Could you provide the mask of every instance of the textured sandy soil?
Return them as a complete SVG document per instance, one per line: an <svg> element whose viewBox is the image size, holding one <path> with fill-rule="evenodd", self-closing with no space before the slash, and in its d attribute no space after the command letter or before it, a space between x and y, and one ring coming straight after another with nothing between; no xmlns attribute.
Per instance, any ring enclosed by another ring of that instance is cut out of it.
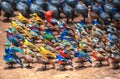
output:
<svg viewBox="0 0 120 79"><path fill-rule="evenodd" d="M42 67L39 65L41 64L32 64L33 68L32 69L28 69L24 68L22 69L18 66L20 65L15 65L16 69L6 69L7 65L3 59L4 50L4 46L3 46L7 40L6 41L6 36L5 29L7 29L10 24L11 23L6 23L2 22L3 18L3 17L0 16L0 79L120 79L120 69L116 70L111 69L110 66L103 66L105 67L98 68L90 67L92 66L88 63L85 68L80 68L82 69L76 70L74 69L73 71L69 70L65 71L57 71L56 69L52 69L45 71L38 71L38 68ZM77 18L76 19L77 21Z"/></svg>

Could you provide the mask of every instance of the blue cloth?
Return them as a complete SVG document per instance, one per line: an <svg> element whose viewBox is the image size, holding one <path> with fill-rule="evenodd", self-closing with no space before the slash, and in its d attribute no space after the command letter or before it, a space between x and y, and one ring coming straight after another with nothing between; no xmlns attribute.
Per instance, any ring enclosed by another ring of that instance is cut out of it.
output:
<svg viewBox="0 0 120 79"><path fill-rule="evenodd" d="M21 40L24 41L24 37L19 34L14 34L14 38L15 37L19 39L23 39Z"/></svg>
<svg viewBox="0 0 120 79"><path fill-rule="evenodd" d="M53 30L47 29L43 32L45 32L49 34L53 34L52 31Z"/></svg>
<svg viewBox="0 0 120 79"><path fill-rule="evenodd" d="M83 57L84 56L77 51L74 51L74 56L80 58L81 58Z"/></svg>
<svg viewBox="0 0 120 79"><path fill-rule="evenodd" d="M15 62L15 59L10 55L5 55L4 58L5 61L9 63Z"/></svg>
<svg viewBox="0 0 120 79"><path fill-rule="evenodd" d="M8 62L9 63L10 62L10 58L11 58L22 67L23 67L22 61L16 54L16 52L21 52L21 50L14 49L14 47L8 47L6 48L5 49L5 55L6 53L4 60Z"/></svg>
<svg viewBox="0 0 120 79"><path fill-rule="evenodd" d="M91 0L90 5L94 5L94 1L92 1Z"/></svg>
<svg viewBox="0 0 120 79"><path fill-rule="evenodd" d="M57 54L56 58L60 61L68 62L66 61L68 60L64 58L64 57L59 54Z"/></svg>
<svg viewBox="0 0 120 79"><path fill-rule="evenodd" d="M62 3L62 8L64 8L66 3L66 0L62 0L61 5Z"/></svg>
<svg viewBox="0 0 120 79"><path fill-rule="evenodd" d="M16 0L16 4L17 3L21 0Z"/></svg>
<svg viewBox="0 0 120 79"><path fill-rule="evenodd" d="M90 58L88 54L86 54L88 53L84 51L80 51L80 55L81 54L85 57L89 57Z"/></svg>
<svg viewBox="0 0 120 79"><path fill-rule="evenodd" d="M65 38L63 37L68 36L70 35L70 32L68 30L64 30L61 35L61 38Z"/></svg>
<svg viewBox="0 0 120 79"><path fill-rule="evenodd" d="M75 50L74 52L74 56L80 58L85 58L88 62L92 63L92 62L89 56L86 52L82 51L78 52L80 51Z"/></svg>
<svg viewBox="0 0 120 79"><path fill-rule="evenodd" d="M5 53L6 55L15 54L14 50L10 47L6 47L8 48L5 48Z"/></svg>
<svg viewBox="0 0 120 79"><path fill-rule="evenodd" d="M16 52L20 52L20 53L24 54L23 50L19 47L9 47L9 46L5 48L5 54L7 55L11 55L12 54L16 55Z"/></svg>
<svg viewBox="0 0 120 79"><path fill-rule="evenodd" d="M83 21L78 22L81 24L82 28L85 28L85 22Z"/></svg>
<svg viewBox="0 0 120 79"><path fill-rule="evenodd" d="M114 42L117 38L117 36L110 34L108 34L109 42L114 43Z"/></svg>
<svg viewBox="0 0 120 79"><path fill-rule="evenodd" d="M117 12L117 8L113 7L112 9L112 13L116 13Z"/></svg>
<svg viewBox="0 0 120 79"><path fill-rule="evenodd" d="M78 5L79 1L77 0L73 0L75 1L75 5Z"/></svg>
<svg viewBox="0 0 120 79"><path fill-rule="evenodd" d="M56 59L57 57L58 61L62 61L65 62L72 67L73 67L73 64L66 59L62 56L59 54L57 54Z"/></svg>
<svg viewBox="0 0 120 79"><path fill-rule="evenodd" d="M23 39L21 40L24 41L24 37L19 34L15 34L11 35L8 33L7 34L7 39L11 42L16 46L20 46L19 39Z"/></svg>
<svg viewBox="0 0 120 79"><path fill-rule="evenodd" d="M20 44L18 40L19 39L7 37L8 40L16 46L20 46Z"/></svg>
<svg viewBox="0 0 120 79"><path fill-rule="evenodd" d="M16 63L18 63L23 69L23 64L21 59L15 54L10 55L12 56Z"/></svg>
<svg viewBox="0 0 120 79"><path fill-rule="evenodd" d="M93 25L99 25L100 23L96 18L93 22Z"/></svg>
<svg viewBox="0 0 120 79"><path fill-rule="evenodd" d="M76 48L76 46L71 43L70 39L71 39L75 41L73 38L73 37L70 36L70 32L68 30L65 30L62 32L61 37L62 40L65 40L71 44L73 48ZM69 38L66 38L69 37ZM66 37L66 36L68 36ZM69 39L69 38L71 38Z"/></svg>
<svg viewBox="0 0 120 79"><path fill-rule="evenodd" d="M103 7L101 6L99 6L99 10L101 14L103 11Z"/></svg>
<svg viewBox="0 0 120 79"><path fill-rule="evenodd" d="M107 0L103 0L104 4L108 3L107 2Z"/></svg>
<svg viewBox="0 0 120 79"><path fill-rule="evenodd" d="M34 2L32 0L28 0L28 4L30 5Z"/></svg>
<svg viewBox="0 0 120 79"><path fill-rule="evenodd" d="M70 40L66 38L61 39L64 40L65 40L74 48L76 48L76 46L72 44Z"/></svg>

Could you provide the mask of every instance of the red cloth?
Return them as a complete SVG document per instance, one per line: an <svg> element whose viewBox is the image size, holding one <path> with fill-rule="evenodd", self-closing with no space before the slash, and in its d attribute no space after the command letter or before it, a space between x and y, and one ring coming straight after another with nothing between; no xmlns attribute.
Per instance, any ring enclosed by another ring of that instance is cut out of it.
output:
<svg viewBox="0 0 120 79"><path fill-rule="evenodd" d="M66 58L70 58L70 54L65 54L63 50L62 52L61 50L60 55Z"/></svg>
<svg viewBox="0 0 120 79"><path fill-rule="evenodd" d="M101 58L97 56L97 53L99 52L93 52L93 57L98 61L107 61L108 65L109 64L111 63L109 61L108 58Z"/></svg>
<svg viewBox="0 0 120 79"><path fill-rule="evenodd" d="M66 65L67 63L63 61L59 61L57 62L61 65Z"/></svg>
<svg viewBox="0 0 120 79"><path fill-rule="evenodd" d="M98 57L96 52L93 52L93 57L98 61L102 60L105 61L105 58L100 58Z"/></svg>
<svg viewBox="0 0 120 79"><path fill-rule="evenodd" d="M25 47L22 45L19 47L22 49Z"/></svg>
<svg viewBox="0 0 120 79"><path fill-rule="evenodd" d="M115 62L119 62L119 60L115 58L112 58L112 61Z"/></svg>
<svg viewBox="0 0 120 79"><path fill-rule="evenodd" d="M50 11L45 12L45 16L47 21L50 22L54 19L53 18L54 11L50 10Z"/></svg>
<svg viewBox="0 0 120 79"><path fill-rule="evenodd" d="M79 59L77 60L82 62L83 61L84 63L85 59L83 58L77 58Z"/></svg>

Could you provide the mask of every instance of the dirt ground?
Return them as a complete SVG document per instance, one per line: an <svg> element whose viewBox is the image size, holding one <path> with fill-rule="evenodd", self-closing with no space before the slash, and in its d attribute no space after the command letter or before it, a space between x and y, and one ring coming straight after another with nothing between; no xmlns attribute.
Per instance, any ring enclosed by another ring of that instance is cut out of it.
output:
<svg viewBox="0 0 120 79"><path fill-rule="evenodd" d="M38 71L38 68L40 68L40 64L34 63L36 64L32 64L33 68L32 69L20 68L19 65L15 65L16 68L14 69L7 69L7 65L3 59L4 51L4 46L3 46L7 40L6 41L6 36L5 29L7 29L10 24L11 23L8 23L2 22L3 18L4 17L0 16L0 79L120 79L120 69L116 70L111 69L110 66L105 66L98 68L92 67L90 66L92 65L88 64L87 63L85 68L78 69L80 70L73 69L73 71L69 70L65 71L59 71L55 69L51 69L46 71Z"/></svg>

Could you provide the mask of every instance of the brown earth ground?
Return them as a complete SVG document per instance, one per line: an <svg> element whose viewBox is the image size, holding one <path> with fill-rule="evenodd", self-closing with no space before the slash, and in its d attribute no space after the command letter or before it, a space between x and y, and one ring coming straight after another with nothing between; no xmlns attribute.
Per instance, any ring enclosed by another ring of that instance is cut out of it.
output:
<svg viewBox="0 0 120 79"><path fill-rule="evenodd" d="M34 63L36 64L32 64L33 68L32 69L20 68L19 65L16 64L15 67L17 68L13 69L7 69L7 65L3 59L4 51L4 46L3 46L7 40L6 37L5 29L7 29L10 24L10 23L3 22L1 21L5 18L1 16L0 17L0 79L120 79L120 69L116 70L111 69L111 67L109 66L104 66L99 68L91 67L90 63L86 64L86 68L82 68L78 70L74 69L72 70L74 71L69 70L65 71L59 71L55 69L51 69L46 71L37 71L39 67L40 68L41 67L40 64ZM78 17L77 19L76 17L76 20L81 18L82 17Z"/></svg>

